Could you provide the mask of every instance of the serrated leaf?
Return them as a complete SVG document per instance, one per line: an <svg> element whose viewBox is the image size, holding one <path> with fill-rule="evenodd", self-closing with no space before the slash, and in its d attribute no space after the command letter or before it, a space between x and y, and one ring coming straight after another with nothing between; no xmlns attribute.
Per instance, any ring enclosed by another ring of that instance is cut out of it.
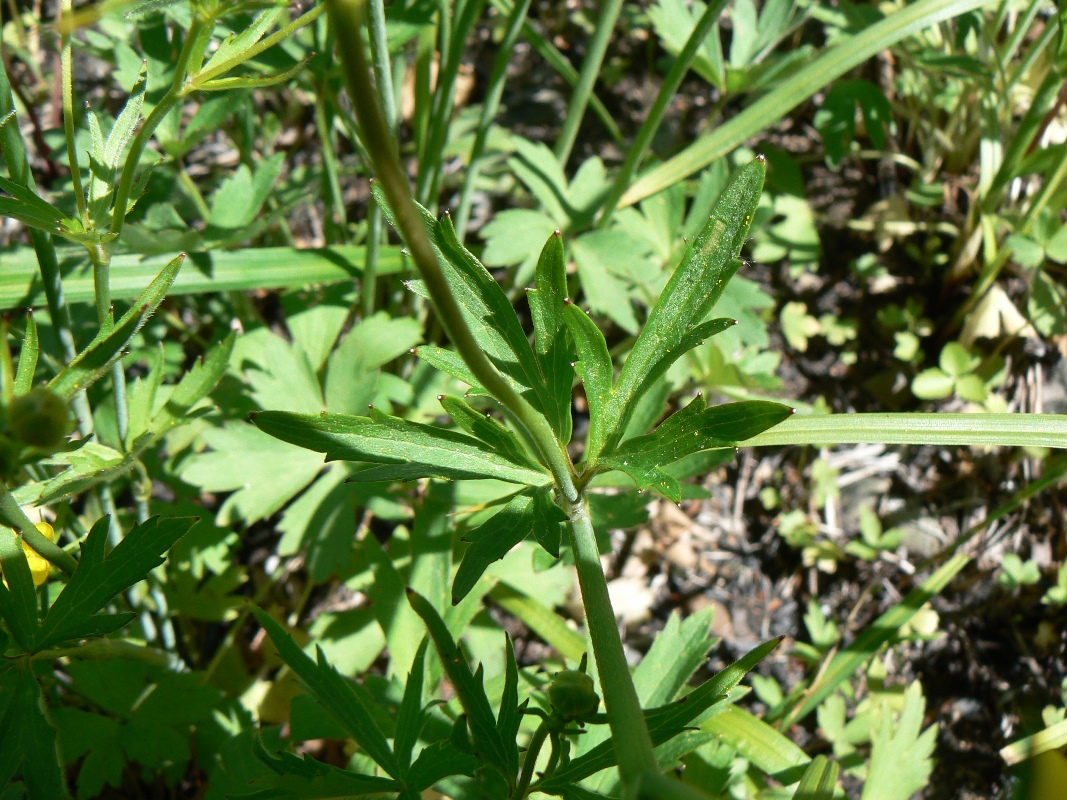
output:
<svg viewBox="0 0 1067 800"><path fill-rule="evenodd" d="M481 673L472 674L466 659L457 646L444 622L430 603L418 593L408 590L409 602L425 623L435 644L446 673L466 713L474 749L479 758L497 768L507 781L509 786L514 785L516 775L508 772L508 757L481 679Z"/></svg>
<svg viewBox="0 0 1067 800"><path fill-rule="evenodd" d="M532 533L536 519L533 510L533 498L528 494L518 494L505 507L476 529L466 534L463 538L470 543L463 556L452 586L452 604L457 604L470 592L489 565L503 558L519 543Z"/></svg>
<svg viewBox="0 0 1067 800"><path fill-rule="evenodd" d="M471 753L463 753L448 739L438 741L423 748L408 774L408 781L412 791L420 792L430 788L444 778L454 775L464 775L471 776L481 765L481 761Z"/></svg>
<svg viewBox="0 0 1067 800"><path fill-rule="evenodd" d="M31 669L20 669L17 674L11 698L7 704L6 712L0 720L0 785L7 786L21 766L21 777L31 800L46 798L60 800L69 797L60 763L55 731L45 714L44 701Z"/></svg>
<svg viewBox="0 0 1067 800"><path fill-rule="evenodd" d="M748 401L721 405L708 408L702 396L698 396L688 405L659 425L652 433L630 439L614 450L599 457L601 465L625 472L635 480L640 488L654 488L677 503L682 498L677 480L659 468L699 451L716 448L732 447L788 418L794 411L787 406L767 401Z"/></svg>
<svg viewBox="0 0 1067 800"><path fill-rule="evenodd" d="M559 551L562 534L562 523L566 522L568 516L552 499L551 488L546 487L534 490L532 511L534 518L533 533L538 543L555 558L561 557Z"/></svg>
<svg viewBox="0 0 1067 800"><path fill-rule="evenodd" d="M702 231L687 248L684 257L657 301L622 368L605 412L591 427L586 458L592 463L596 461L602 451L611 449L621 436L639 398L653 382L648 378L656 371L664 371L664 355L675 352L713 307L739 266L738 258L760 198L765 174L765 162L760 157L739 170L722 193Z"/></svg>
<svg viewBox="0 0 1067 800"><path fill-rule="evenodd" d="M210 350L203 360L198 360L182 377L171 393L163 407L151 420L151 427L154 435L159 436L181 423L192 408L211 392L225 373L236 341L236 334L231 332L224 340Z"/></svg>
<svg viewBox="0 0 1067 800"><path fill-rule="evenodd" d="M549 420L555 430L561 430L562 421L558 418L532 349L510 301L483 264L460 243L450 219L447 215L436 221L424 207L418 207L442 269L471 333L486 355L521 394ZM372 191L386 218L396 227L388 202L380 188L375 184Z"/></svg>
<svg viewBox="0 0 1067 800"><path fill-rule="evenodd" d="M277 648L282 658L298 676L318 702L338 721L367 754L390 776L399 779L401 768L383 733L358 695L348 683L326 660L322 650L318 648L318 660L314 661L298 647L282 626L266 613L254 607L252 611Z"/></svg>
<svg viewBox="0 0 1067 800"><path fill-rule="evenodd" d="M309 756L300 757L283 751L272 754L264 747L258 736L254 741L253 751L256 757L270 768L278 777L255 780L250 783L254 786L263 783L270 783L268 787L249 793L231 796L252 800L292 800L297 797L303 800L337 800L364 795L381 795L398 791L401 787L396 781L385 778L360 774L317 761Z"/></svg>
<svg viewBox="0 0 1067 800"><path fill-rule="evenodd" d="M22 337L22 348L18 354L18 370L15 374L15 398L26 394L33 386L33 375L37 368L37 356L42 347L37 338L37 324L34 320L32 310L26 317L26 335Z"/></svg>
<svg viewBox="0 0 1067 800"><path fill-rule="evenodd" d="M715 704L723 700L734 686L781 642L781 638L776 638L759 646L688 694L678 700L663 706L645 710L645 717L654 746L662 744L680 733L695 720ZM538 784L537 788L550 793L559 791L565 786L574 784L602 770L617 765L613 744L610 738L569 763Z"/></svg>
<svg viewBox="0 0 1067 800"><path fill-rule="evenodd" d="M264 11L246 28L238 34L230 34L220 45L200 70L198 75L208 75L213 77L224 72L244 60L245 55L259 40L263 38L273 25L287 13L287 7L278 6Z"/></svg>
<svg viewBox="0 0 1067 800"><path fill-rule="evenodd" d="M574 342L578 358L575 368L584 385L590 415L591 425L606 425L604 418L611 395L613 379L613 370L610 354L603 334L589 316L576 306L571 304L565 307L565 320Z"/></svg>
<svg viewBox="0 0 1067 800"><path fill-rule="evenodd" d="M536 470L540 469L539 464L529 456L517 435L495 420L476 411L461 399L449 396L441 396L440 402L453 421L471 435L476 437L505 458L514 463Z"/></svg>
<svg viewBox="0 0 1067 800"><path fill-rule="evenodd" d="M21 537L8 527L0 526L0 564L6 584L0 583L0 613L9 631L18 643L27 651L32 651L34 638L38 627L37 597L31 572Z"/></svg>
<svg viewBox="0 0 1067 800"><path fill-rule="evenodd" d="M937 726L933 724L920 733L925 709L925 703L919 682L914 682L905 690L903 707L896 721L889 709L884 709L881 724L871 740L871 753L867 778L861 798L865 800L906 800L928 783L933 764L931 757L936 744Z"/></svg>
<svg viewBox="0 0 1067 800"><path fill-rule="evenodd" d="M294 78L304 69L315 54L311 53L292 67L276 71L268 75L259 77L245 76L238 76L227 78L219 78L198 84L197 88L202 91L223 91L237 89L247 89L264 88L288 82Z"/></svg>
<svg viewBox="0 0 1067 800"><path fill-rule="evenodd" d="M164 562L166 551L196 523L196 518L170 518L154 517L135 527L107 554L106 550L110 518L104 517L93 526L81 547L81 557L71 578L49 610L35 638L35 648L40 650L70 639L98 633L110 627L111 623L105 616L99 616L95 613L105 607L113 597L146 577L148 573Z"/></svg>
<svg viewBox="0 0 1067 800"><path fill-rule="evenodd" d="M411 669L404 684L404 691L397 716L393 750L403 773L406 777L412 764L412 754L428 715L423 706L424 677L425 673L425 658L430 639L424 636L412 661Z"/></svg>
<svg viewBox="0 0 1067 800"><path fill-rule="evenodd" d="M0 214L20 219L20 214L24 214L43 223L37 226L50 231L55 231L59 223L66 219L66 215L58 209L50 204L33 191L6 178L0 176L0 189L9 194L14 200L3 198L4 204L0 206ZM9 213L11 210L18 213Z"/></svg>
<svg viewBox="0 0 1067 800"><path fill-rule="evenodd" d="M497 454L483 442L467 435L431 426L399 419L373 410L368 417L331 414L309 415L272 411L256 413L252 420L261 430L284 441L326 454L327 460L366 461L391 465L381 472L407 478L436 476L456 479L483 477L530 485L540 485L548 482L548 475L514 463Z"/></svg>
<svg viewBox="0 0 1067 800"><path fill-rule="evenodd" d="M510 770L512 774L518 773L518 754L517 737L522 716L518 701L518 670L512 640L505 631L505 682L497 718L497 724L501 739L504 744Z"/></svg>
<svg viewBox="0 0 1067 800"><path fill-rule="evenodd" d="M535 288L527 293L535 335L536 355L551 398L555 404L555 412L561 423L559 437L562 442L569 442L571 435L571 397L574 375L572 351L564 316L567 289L563 242L558 230L548 238L539 257L535 273Z"/></svg>
<svg viewBox="0 0 1067 800"><path fill-rule="evenodd" d="M487 395L488 393L481 385L458 353L432 345L423 345L415 348L415 355L435 367L469 386L467 394L472 395Z"/></svg>
<svg viewBox="0 0 1067 800"><path fill-rule="evenodd" d="M129 310L118 322L111 325L103 325L98 336L49 383L50 388L62 397L69 397L90 385L107 372L162 301L177 276L185 258L184 254L172 260L159 274L137 299Z"/></svg>

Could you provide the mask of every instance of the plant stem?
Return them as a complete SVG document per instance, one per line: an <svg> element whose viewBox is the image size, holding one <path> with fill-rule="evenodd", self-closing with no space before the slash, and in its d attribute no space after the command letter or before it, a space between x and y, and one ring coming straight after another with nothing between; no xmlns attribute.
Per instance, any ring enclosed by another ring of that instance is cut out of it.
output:
<svg viewBox="0 0 1067 800"><path fill-rule="evenodd" d="M520 0L514 4L508 17L505 33L500 45L489 81L468 163L455 220L456 231L461 242L465 240L466 230L469 220L472 195L481 170L482 159L490 128L496 116L504 89L507 67L511 60L513 49L526 18L531 0Z"/></svg>
<svg viewBox="0 0 1067 800"><path fill-rule="evenodd" d="M71 575L77 567L76 559L42 534L15 500L6 484L0 480L0 521L18 531L27 545L67 575Z"/></svg>
<svg viewBox="0 0 1067 800"><path fill-rule="evenodd" d="M646 118L628 152L603 206L603 213L597 227L605 228L615 212L619 200L627 188L634 173L646 153L651 142L659 128L668 108L699 49L727 5L728 0L717 0L707 6L704 13L698 21L685 45L674 61Z"/></svg>
<svg viewBox="0 0 1067 800"><path fill-rule="evenodd" d="M548 422L523 399L494 367L470 332L440 266L415 204L405 175L398 160L394 141L384 118L371 77L371 69L363 49L362 27L365 18L366 0L327 0L329 15L338 32L336 38L349 93L363 136L363 140L379 180L397 219L397 223L429 292L441 322L460 354L481 384L515 415L537 445L542 460L551 470L561 492L570 503L579 499L574 486L574 471L566 450L556 438Z"/></svg>
<svg viewBox="0 0 1067 800"><path fill-rule="evenodd" d="M371 53L376 83L381 89L380 96L386 123L390 131L395 134L397 123L396 95L393 91L392 67L388 47L384 0L369 0L369 28ZM377 265L383 229L383 218L381 210L372 198L368 211L367 224L366 256L361 284L361 309L364 319L372 314L375 306Z"/></svg>
<svg viewBox="0 0 1067 800"><path fill-rule="evenodd" d="M35 228L28 231L36 254L49 313L62 349L62 356L65 362L71 361L77 353L72 330L71 316L64 298L57 255L52 236ZM0 126L0 149L12 181L31 190L36 190L35 183L29 167L24 143L17 120L13 115L7 124ZM15 113L12 91L6 69L0 64L0 118L7 118ZM75 403L80 425L84 423L87 405L83 400Z"/></svg>
<svg viewBox="0 0 1067 800"><path fill-rule="evenodd" d="M572 546L591 640L621 778L628 790L632 792L643 774L660 772L647 726L629 670L600 559L587 502L584 497L571 506L569 512Z"/></svg>
<svg viewBox="0 0 1067 800"><path fill-rule="evenodd" d="M597 25L579 75L579 79L572 95L554 151L558 162L565 167L577 137L578 131L600 70L616 22L622 6L622 0L605 0Z"/></svg>
<svg viewBox="0 0 1067 800"><path fill-rule="evenodd" d="M75 142L72 60L71 27L62 24L61 45L62 97L64 129L67 148L67 156L71 175L72 187L78 214L84 224L88 225L88 215ZM72 0L61 0L61 16L65 22L69 22L73 9Z"/></svg>
<svg viewBox="0 0 1067 800"><path fill-rule="evenodd" d="M548 721L542 720L532 737L528 745L519 779L513 795L518 800L524 800L528 792L539 753L548 734Z"/></svg>

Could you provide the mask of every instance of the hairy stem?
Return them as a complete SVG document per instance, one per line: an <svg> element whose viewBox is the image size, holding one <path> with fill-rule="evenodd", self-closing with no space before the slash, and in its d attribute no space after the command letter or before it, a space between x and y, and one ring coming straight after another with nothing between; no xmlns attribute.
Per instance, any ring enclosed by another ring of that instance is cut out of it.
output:
<svg viewBox="0 0 1067 800"><path fill-rule="evenodd" d="M396 147L377 98L370 65L364 52L362 30L365 18L366 0L327 0L328 13L337 31L338 48L349 93L362 133L362 138L384 192L395 213L397 223L429 292L441 322L462 357L481 384L516 416L536 444L541 458L551 471L563 495L571 502L577 501L573 467L564 447L556 438L548 422L519 395L491 363L469 330L441 268L412 197L410 188L396 154Z"/></svg>

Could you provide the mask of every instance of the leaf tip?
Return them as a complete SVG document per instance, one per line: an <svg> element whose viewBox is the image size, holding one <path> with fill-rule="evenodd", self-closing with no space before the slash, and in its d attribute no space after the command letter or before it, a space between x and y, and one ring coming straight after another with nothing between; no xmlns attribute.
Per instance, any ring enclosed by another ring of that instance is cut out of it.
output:
<svg viewBox="0 0 1067 800"><path fill-rule="evenodd" d="M761 164L766 162L766 158L765 154L761 153L760 153L756 156L756 160L760 162Z"/></svg>
<svg viewBox="0 0 1067 800"><path fill-rule="evenodd" d="M558 227L554 230L553 235L558 238L562 238L562 233L561 231Z"/></svg>

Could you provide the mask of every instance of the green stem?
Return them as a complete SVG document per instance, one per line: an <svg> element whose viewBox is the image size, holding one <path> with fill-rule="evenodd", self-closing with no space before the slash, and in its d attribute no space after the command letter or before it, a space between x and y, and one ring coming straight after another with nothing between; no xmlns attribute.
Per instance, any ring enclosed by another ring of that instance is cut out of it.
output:
<svg viewBox="0 0 1067 800"><path fill-rule="evenodd" d="M186 81L190 64L200 62L209 42L214 20L210 18L206 19L194 13L183 46L176 63L174 77L171 85L139 129L132 142L121 172L115 195L114 207L110 230L114 234L120 234L124 223L136 172L144 152L155 131L166 116L183 97L188 89Z"/></svg>
<svg viewBox="0 0 1067 800"><path fill-rule="evenodd" d="M528 792L540 751L548 734L548 722L543 720L533 734L526 751L520 776L513 795L518 800L524 800Z"/></svg>
<svg viewBox="0 0 1067 800"><path fill-rule="evenodd" d="M554 151L558 162L565 167L577 137L578 131L600 70L616 22L622 6L622 0L605 0L594 34L580 72L578 82L572 95Z"/></svg>
<svg viewBox="0 0 1067 800"><path fill-rule="evenodd" d="M552 472L563 495L570 503L577 500L573 468L566 450L556 438L548 422L519 395L491 363L471 333L440 266L415 204L405 175L397 158L395 143L386 123L371 78L371 69L364 52L362 32L366 0L327 0L330 17L338 32L337 41L350 99L354 107L366 147L383 190L396 216L397 223L428 290L443 326L474 375L485 388L514 414L535 441L542 459Z"/></svg>
<svg viewBox="0 0 1067 800"><path fill-rule="evenodd" d="M162 666L181 671L183 666L179 660L153 647L149 647L120 639L97 638L88 640L85 644L39 651L30 655L30 660L50 660L62 658L77 658L83 660L105 660L116 659L133 660L157 666Z"/></svg>
<svg viewBox="0 0 1067 800"><path fill-rule="evenodd" d="M528 20L522 24L522 35L536 52L573 88L577 85L580 77L578 72L556 46L535 30ZM590 106L613 141L621 147L625 146L624 138L610 112L594 92L590 97ZM503 14L510 14L514 6L512 0L491 0L494 7Z"/></svg>
<svg viewBox="0 0 1067 800"><path fill-rule="evenodd" d="M464 240L469 219L472 195L481 170L482 159L490 128L496 116L504 90L507 68L511 60L512 52L526 18L531 0L518 0L514 5L508 17L504 36L501 42L489 81L468 163L457 212L455 216L455 225L460 242Z"/></svg>
<svg viewBox="0 0 1067 800"><path fill-rule="evenodd" d="M486 0L467 0L461 9L452 31L441 35L447 36L448 49L446 54L442 45L442 61L434 93L433 109L426 146L419 167L417 186L417 196L424 205L430 206L438 191L445 147L454 105L456 81L468 35L484 8ZM441 15L443 21L446 17L447 3L443 3ZM388 93L383 84L378 85L383 87L381 94Z"/></svg>
<svg viewBox="0 0 1067 800"><path fill-rule="evenodd" d="M49 234L34 228L29 233L39 266L42 283L50 316L61 346L64 361L69 363L77 354L70 313L64 297L57 255L52 238ZM11 87L6 69L0 64L0 118L7 118L12 115L7 124L0 126L0 149L12 181L33 191L36 187L28 162L21 130L14 115L15 109ZM81 424L83 422L87 405L83 401L75 406Z"/></svg>
<svg viewBox="0 0 1067 800"><path fill-rule="evenodd" d="M73 192L78 213L83 223L87 225L89 221L75 142L75 122L73 92L71 26L62 24L61 45L62 97L64 128L67 150L67 155L71 176ZM61 17L66 22L70 21L73 11L72 0L61 0Z"/></svg>
<svg viewBox="0 0 1067 800"><path fill-rule="evenodd" d="M41 533L15 500L6 484L0 480L0 521L21 533L24 541L41 556L57 567L69 577L77 567L77 560Z"/></svg>
<svg viewBox="0 0 1067 800"><path fill-rule="evenodd" d="M383 0L370 0L368 13L369 19L370 48L376 83L381 89L380 95L385 119L390 131L395 133L397 126L397 116L396 97L393 91L392 67L388 46L386 20ZM378 259L383 231L383 220L382 211L372 199L368 212L367 248L361 284L361 308L364 319L372 314L375 307Z"/></svg>
<svg viewBox="0 0 1067 800"><path fill-rule="evenodd" d="M597 226L604 229L614 214L619 200L627 188L636 169L641 162L662 122L668 108L698 51L726 7L728 0L716 0L705 9L684 46L674 61L647 116L630 148L603 206L603 214Z"/></svg>
<svg viewBox="0 0 1067 800"><path fill-rule="evenodd" d="M584 498L571 506L569 512L572 545L591 642L606 706L608 721L622 781L631 793L643 775L660 772L651 739L625 655L600 558L587 502Z"/></svg>

